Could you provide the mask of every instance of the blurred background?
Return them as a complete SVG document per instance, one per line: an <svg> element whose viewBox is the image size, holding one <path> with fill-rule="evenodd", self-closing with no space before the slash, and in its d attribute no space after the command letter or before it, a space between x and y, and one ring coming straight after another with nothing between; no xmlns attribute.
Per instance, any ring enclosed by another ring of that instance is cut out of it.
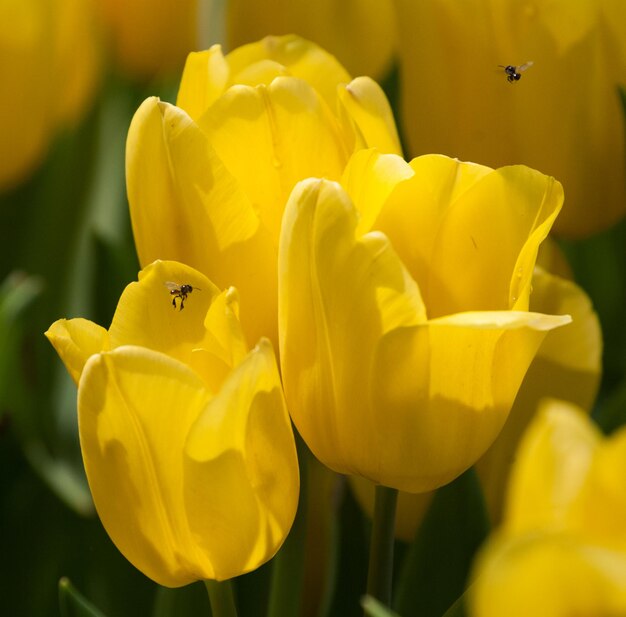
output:
<svg viewBox="0 0 626 617"><path fill-rule="evenodd" d="M408 2L343 1L153 0L0 0L0 411L0 614L15 616L77 614L59 604L59 580L65 576L105 616L210 614L202 584L176 591L161 589L129 565L109 540L95 514L82 466L76 426L76 389L43 333L58 317L84 317L108 327L121 291L139 272L130 226L124 179L125 138L132 115L143 99L154 94L173 104L186 54L220 42L226 51L271 34L297 33L334 53L353 76L368 74L379 81L390 99L409 159L432 150L490 165L535 162L522 147L501 153L502 142L521 143L518 134L539 130L536 142L556 143L550 154L566 147L575 163L583 158L575 173L593 175L596 187L584 193L587 210L557 230L556 241L565 254L575 281L589 294L601 322L604 340L602 381L592 414L607 434L626 422L626 255L624 125L619 85L626 83L626 32L597 32L607 24L588 15L559 45L528 44L524 52L555 56L552 78L544 76L539 55L533 56L538 81L548 87L560 74L558 97L528 94L550 119L550 106L576 109L569 128L586 123L585 109L593 112L589 132L571 144L562 136L543 133L507 99L496 112L467 102L492 96L482 79L506 83L506 76L497 74L497 64L530 60L530 56L489 62L490 74L472 76L471 37L459 50L443 36L430 44L426 33L447 27L438 15L413 14ZM398 541L398 560L410 551L430 555L431 573L422 572L424 589L438 566L430 550L447 542L449 558L457 550L460 564L455 584L462 589L469 559L485 530L468 516L473 478L464 476L437 496L413 546ZM327 488L326 519L308 533L333 535L334 554L315 557L326 564L308 578L333 577L338 570L357 581L364 580L368 523L347 486L316 469L309 474ZM272 565L237 581L242 616L263 615ZM361 614L345 593L351 581L336 578L301 614ZM576 70L590 73L594 85L581 87L568 53L580 54L597 39L610 40L606 57ZM462 126L473 122L472 113L486 121L480 130L490 137L474 152L476 136L465 139ZM567 204L569 170L546 159L535 166L563 181ZM586 147L597 162L609 150L611 159L595 170L584 165ZM434 118L440 97L453 98L458 109L448 105L445 118ZM454 540L470 526L476 543L461 547ZM597 97L578 102L577 96L600 83L604 89ZM436 513L453 503L460 506L433 528ZM559 16L547 15L542 31L548 32ZM532 29L513 33L523 42L532 38ZM597 109L601 95L610 98L606 113ZM446 126L459 140L437 138ZM436 601L420 614L438 614ZM611 124L598 128L597 114ZM598 187L619 185L608 194ZM594 129L607 136L606 148ZM532 81L526 74L516 88ZM432 48L415 48L417 39Z"/></svg>

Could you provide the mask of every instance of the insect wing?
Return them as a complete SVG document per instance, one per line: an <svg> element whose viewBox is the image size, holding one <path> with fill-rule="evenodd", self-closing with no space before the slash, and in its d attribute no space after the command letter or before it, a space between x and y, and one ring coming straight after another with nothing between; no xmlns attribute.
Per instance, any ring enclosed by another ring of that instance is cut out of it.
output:
<svg viewBox="0 0 626 617"><path fill-rule="evenodd" d="M516 68L517 73L522 72L529 68L534 64L533 61L529 61Z"/></svg>
<svg viewBox="0 0 626 617"><path fill-rule="evenodd" d="M181 288L181 285L177 283L169 281L168 281L164 283L164 284L170 292L179 292Z"/></svg>

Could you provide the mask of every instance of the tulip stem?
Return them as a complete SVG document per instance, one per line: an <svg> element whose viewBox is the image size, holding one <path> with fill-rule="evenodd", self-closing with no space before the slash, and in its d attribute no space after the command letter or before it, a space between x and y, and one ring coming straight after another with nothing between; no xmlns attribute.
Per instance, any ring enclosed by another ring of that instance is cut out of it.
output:
<svg viewBox="0 0 626 617"><path fill-rule="evenodd" d="M386 606L391 606L395 520L396 507L398 490L379 485L376 486L374 515L371 535L368 578L367 583L367 594L374 597Z"/></svg>
<svg viewBox="0 0 626 617"><path fill-rule="evenodd" d="M204 580L208 592L212 615L214 617L237 617L237 611L231 581L227 580L222 582L211 580Z"/></svg>

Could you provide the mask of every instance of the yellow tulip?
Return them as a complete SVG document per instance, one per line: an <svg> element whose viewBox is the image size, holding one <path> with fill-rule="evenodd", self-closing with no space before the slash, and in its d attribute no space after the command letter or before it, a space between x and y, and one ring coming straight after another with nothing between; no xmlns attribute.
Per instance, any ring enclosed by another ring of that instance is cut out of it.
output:
<svg viewBox="0 0 626 617"><path fill-rule="evenodd" d="M398 14L403 120L412 154L435 152L496 166L520 162L560 178L568 199L554 228L557 233L572 237L588 236L615 223L626 211L626 166L622 108L616 87L626 82L626 3L609 0L522 2L515 0L434 0L427 2L396 0ZM534 63L511 84L501 65L522 65L530 61Z"/></svg>
<svg viewBox="0 0 626 617"><path fill-rule="evenodd" d="M42 159L59 128L77 121L91 99L98 82L101 58L97 27L90 0L4 0L0 4L0 76L7 95L2 97L0 156L0 190L10 188L25 179Z"/></svg>
<svg viewBox="0 0 626 617"><path fill-rule="evenodd" d="M392 3L375 0L319 0L313 3L305 0L274 0L262 2L257 0L229 0L227 7L227 40L231 48L259 38L270 32L274 34L288 34L294 32L315 42L331 52L354 74L381 77L390 68L395 40L395 17Z"/></svg>
<svg viewBox="0 0 626 617"><path fill-rule="evenodd" d="M362 476L378 483L410 492L424 492L449 482L474 463L492 443L504 423L524 375L547 331L569 322L570 318L527 312L531 278L539 244L545 238L561 206L563 195L560 183L521 165L497 170L436 155L420 157L407 164L396 155L381 155L369 150L355 153L343 176L342 184L313 178L296 185L285 210L279 252L279 326L282 373L287 402L295 424L316 457L337 472Z"/></svg>
<svg viewBox="0 0 626 617"><path fill-rule="evenodd" d="M530 426L521 443L512 474L503 524L492 536L484 547L475 567L475 582L471 589L471 614L475 617L527 617L566 617L572 615L626 615L626 502L624 488L626 473L626 430L622 429L609 438L603 438L582 410L563 402L552 401L547 403Z"/></svg>
<svg viewBox="0 0 626 617"><path fill-rule="evenodd" d="M601 371L602 334L598 318L586 293L575 284L536 267L533 276L529 310L541 313L566 313L571 315L572 323L549 332L539 348L525 376L503 429L484 455L477 461L476 465L493 524L500 522L506 484L521 436L538 409L541 399L548 397L558 397L573 403L584 409L591 409L599 387ZM396 513L396 536L408 542L414 538L433 493L415 494L400 493ZM355 477L351 483L359 502L371 518L373 513L374 486ZM547 255L550 262L562 268L566 265L556 246L552 244L548 254L544 253L544 263ZM540 247L550 245L549 238Z"/></svg>
<svg viewBox="0 0 626 617"><path fill-rule="evenodd" d="M380 88L368 77L352 80L334 58L316 46L296 37L269 38L239 49L224 57L219 46L189 56L175 107L150 97L137 110L129 131L127 145L127 187L134 237L140 261L143 266L157 259L174 259L194 266L221 287L235 285L242 297L241 321L249 341L256 341L261 335L277 341L277 289L276 272L278 237L284 205L295 183L312 175L339 179L353 150L368 143L396 153L400 148L390 108Z"/></svg>
<svg viewBox="0 0 626 617"><path fill-rule="evenodd" d="M233 288L221 293L203 274L177 262L155 262L140 272L139 282L132 283L123 291L109 331L85 319L59 320L46 333L78 386L78 422L83 460L96 509L111 539L130 562L157 583L174 588L201 579L223 580L256 568L274 555L290 530L298 502L299 480L294 440L271 344L264 338L248 353L239 323L237 294ZM192 286L187 296L168 290L168 281Z"/></svg>
<svg viewBox="0 0 626 617"><path fill-rule="evenodd" d="M198 48L200 32L200 0L133 0L129 3L122 0L100 0L99 5L102 11L102 17L108 26L112 45L117 63L124 72L136 78L149 78L157 75L179 70L182 66L188 53Z"/></svg>

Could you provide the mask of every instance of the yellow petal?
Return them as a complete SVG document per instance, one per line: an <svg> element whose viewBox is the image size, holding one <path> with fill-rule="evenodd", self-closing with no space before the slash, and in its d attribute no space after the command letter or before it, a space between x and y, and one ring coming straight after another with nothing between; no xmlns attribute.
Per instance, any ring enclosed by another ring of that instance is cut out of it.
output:
<svg viewBox="0 0 626 617"><path fill-rule="evenodd" d="M108 348L109 338L106 330L93 322L80 318L70 320L64 319L58 320L52 324L45 334L56 350L73 380L77 385L85 364L89 357Z"/></svg>
<svg viewBox="0 0 626 617"><path fill-rule="evenodd" d="M220 45L213 45L209 50L190 53L187 57L177 97L176 105L187 113L195 122L225 90L228 84L230 72L228 65L222 53Z"/></svg>
<svg viewBox="0 0 626 617"><path fill-rule="evenodd" d="M424 325L396 330L381 338L373 369L375 377L372 387L375 408L379 417L377 425L368 430L376 431L382 444L394 443L394 447L381 448L378 461L369 455L368 477L410 492L421 492L435 488L452 480L474 463L494 440L505 421L525 372L547 331L568 322L569 318L521 312L460 313L431 321ZM384 479L375 475L377 469L393 470Z"/></svg>
<svg viewBox="0 0 626 617"><path fill-rule="evenodd" d="M420 287L431 317L471 310L527 310L533 268L539 245L547 234L562 204L563 194L561 185L553 179L523 166L505 167L497 170L436 155L425 155L410 162L416 174L394 191L375 226L387 234Z"/></svg>
<svg viewBox="0 0 626 617"><path fill-rule="evenodd" d="M350 76L339 62L330 54L314 43L292 34L283 36L268 36L257 42L238 47L228 54L227 59L231 72L231 84L241 83L250 85L269 84L279 71L255 70L255 66L267 67L270 60L275 67L284 67L287 74L307 82L316 90L330 108L334 111L336 103L336 89L338 85L350 81ZM247 6L243 14L251 17L253 7ZM267 7L259 4L258 8L267 14ZM245 39L249 41L259 37L255 36ZM242 20L242 15L238 15L238 20ZM268 30L258 35L263 36ZM276 31L272 26L271 31Z"/></svg>
<svg viewBox="0 0 626 617"><path fill-rule="evenodd" d="M231 319L229 331L221 333L222 341L216 340L216 332L206 330L205 320L215 321L217 312L225 310L224 300L217 300L220 291L201 273L183 264L175 262L157 261L143 269L139 275L139 281L128 285L120 298L109 332L111 347L123 345L135 345L162 352L179 360L193 369L206 381L206 385L214 391L218 389L225 374L231 367L226 360L225 346L237 328ZM173 284L177 290L181 285L190 285L192 290L186 299L171 294ZM243 342L239 331L237 343L232 342L238 347ZM184 299L184 310L179 307ZM212 307L212 316L207 317ZM216 300L218 306L211 307Z"/></svg>
<svg viewBox="0 0 626 617"><path fill-rule="evenodd" d="M505 512L506 529L513 533L521 533L543 528L554 529L567 529L572 527L575 514L575 504L588 477L593 458L600 444L600 434L581 410L565 402L548 401L541 407L537 417L525 433L519 447L516 464L511 474Z"/></svg>
<svg viewBox="0 0 626 617"><path fill-rule="evenodd" d="M486 498L494 523L500 520L504 491L519 440L529 422L534 415L542 398L551 397L569 401L586 410L591 409L599 387L601 370L602 335L599 322L588 297L577 285L536 268L533 280L533 292L530 298L530 310L551 314L571 314L572 323L548 333L530 367L525 377L506 424L494 443L477 464Z"/></svg>
<svg viewBox="0 0 626 617"><path fill-rule="evenodd" d="M229 171L240 183L243 189L258 210L262 222L274 238L278 238L283 209L289 195L296 182L310 176L339 179L347 161L351 145L346 142L337 122L313 88L304 81L290 77L277 78L268 86L261 85L257 87L235 86L228 90L198 122L207 135L212 146Z"/></svg>
<svg viewBox="0 0 626 617"><path fill-rule="evenodd" d="M210 401L210 394L199 377L183 364L162 354L138 347L120 347L113 351L92 356L87 363L79 385L78 404L79 430L84 464L95 505L105 529L124 556L147 576L162 585L174 587L213 577L215 565L207 555L198 549L198 541L188 523L185 495L190 492L207 490L204 485L193 485L197 478L187 478L183 449L190 427Z"/></svg>
<svg viewBox="0 0 626 617"><path fill-rule="evenodd" d="M186 263L206 273L208 264L216 253L253 236L258 227L258 219L250 203L215 154L206 137L184 111L150 97L137 110L129 130L126 153L127 189L135 242L141 264L146 265L157 259L171 259Z"/></svg>
<svg viewBox="0 0 626 617"><path fill-rule="evenodd" d="M358 77L345 86L340 86L338 90L339 101L345 108L348 115L353 121L363 137L366 147L377 147L381 152L402 155L402 150L392 111L388 101L381 87L369 77Z"/></svg>
<svg viewBox="0 0 626 617"><path fill-rule="evenodd" d="M288 414L285 406L276 363L270 343L264 339L231 374L220 392L209 404L192 429L186 447L187 460L185 471L191 490L185 493L185 502L191 527L203 552L210 555L215 567L215 578L223 580L254 569L272 557L284 540L292 524L298 502L299 480L295 444Z"/></svg>
<svg viewBox="0 0 626 617"><path fill-rule="evenodd" d="M626 555L622 552L586 544L574 538L545 533L512 538L498 538L492 540L482 555L475 572L475 582L470 591L471 614L476 617L563 617L578 615L616 616L626 614Z"/></svg>
<svg viewBox="0 0 626 617"><path fill-rule="evenodd" d="M300 432L316 456L328 466L343 473L359 473L359 459L375 456L380 444L371 427L369 393L374 348L381 334L395 328L416 324L425 319L425 310L418 290L385 238L379 234L370 234L360 238L355 237L356 212L344 191L335 183L312 179L298 184L287 205L282 231L279 259L279 325L281 333L281 357L284 384L290 412Z"/></svg>
<svg viewBox="0 0 626 617"><path fill-rule="evenodd" d="M344 171L341 182L360 215L357 232L360 235L370 230L390 195L399 183L413 176L413 170L401 157L391 154L381 154L375 149L357 151L350 159Z"/></svg>

